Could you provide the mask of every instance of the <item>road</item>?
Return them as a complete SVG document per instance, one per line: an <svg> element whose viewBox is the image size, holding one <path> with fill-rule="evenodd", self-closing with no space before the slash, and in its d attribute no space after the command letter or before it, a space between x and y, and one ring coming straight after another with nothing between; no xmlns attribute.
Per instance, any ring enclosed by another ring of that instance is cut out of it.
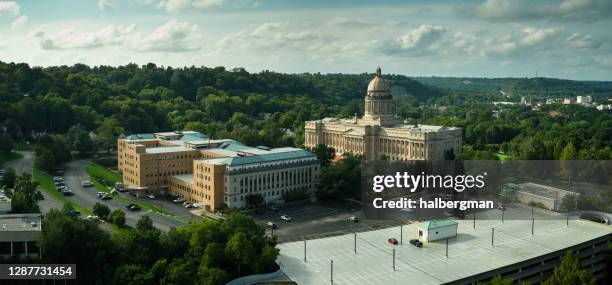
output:
<svg viewBox="0 0 612 285"><path fill-rule="evenodd" d="M82 180L89 180L86 170L88 161L84 160L78 160L69 163L64 166L65 172L63 177L67 186L76 194L65 198L85 208L92 209L93 205L97 202L107 205L112 210L119 209L125 212L126 216L126 224L134 226L143 215L147 215L153 220L154 226L163 231L167 231L184 223L151 211L143 210L133 212L125 209L125 205L122 201L112 200L103 201L96 196L97 191L95 187L88 188L84 188L80 185ZM15 169L17 173L27 172L31 174L33 167L32 152L20 152L24 157L6 163L6 167L11 167ZM162 206L165 211L177 214L186 219L193 219L196 217L178 205L165 201L152 202L157 206ZM50 209L57 208L61 208L62 204L53 197L41 190L45 199L39 202L39 205L42 213L47 213Z"/></svg>
<svg viewBox="0 0 612 285"><path fill-rule="evenodd" d="M126 216L126 224L134 226L142 216L147 215L153 220L154 226L161 230L166 231L183 224L178 221L151 211L144 210L134 211L125 210L125 203L114 199L110 200L102 200L97 197L97 189L94 187L85 188L81 186L81 182L89 179L86 169L88 161L84 160L79 160L68 163L64 166L65 172L63 176L66 185L73 191L74 195L66 198L83 207L91 209L95 203L103 203L112 210L119 209L125 212Z"/></svg>
<svg viewBox="0 0 612 285"><path fill-rule="evenodd" d="M19 152L22 156L21 158L14 160L9 161L4 167L12 167L16 172L18 176L21 173L26 172L31 175L33 170L33 152ZM51 196L44 191L40 190L44 197L45 200L39 201L39 206L42 213L46 213L54 208L61 208L62 204L56 200Z"/></svg>

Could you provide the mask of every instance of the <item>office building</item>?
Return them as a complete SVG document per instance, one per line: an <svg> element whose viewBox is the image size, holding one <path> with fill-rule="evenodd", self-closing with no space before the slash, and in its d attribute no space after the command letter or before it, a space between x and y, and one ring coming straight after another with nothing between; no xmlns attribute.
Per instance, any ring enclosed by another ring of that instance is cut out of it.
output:
<svg viewBox="0 0 612 285"><path fill-rule="evenodd" d="M310 196L318 186L320 167L320 163L314 154L298 148L280 148L254 147L246 146L237 141L228 139L213 140L200 133L186 131L132 135L118 140L118 167L123 176L124 186L134 193L163 193L181 197L189 202L213 211L223 206L240 208L249 206L247 200L249 195L260 195L265 203L282 202L284 193L303 192Z"/></svg>
<svg viewBox="0 0 612 285"><path fill-rule="evenodd" d="M390 83L382 78L381 69L377 68L375 77L370 81L365 98L365 115L361 118L344 119L330 118L305 122L305 147L314 148L321 144L334 148L338 157L345 153L350 153L364 155L366 159L375 160L384 157L393 160L440 160L449 159L460 153L462 142L461 128L452 127L408 124L400 124L395 116L394 104L390 89Z"/></svg>

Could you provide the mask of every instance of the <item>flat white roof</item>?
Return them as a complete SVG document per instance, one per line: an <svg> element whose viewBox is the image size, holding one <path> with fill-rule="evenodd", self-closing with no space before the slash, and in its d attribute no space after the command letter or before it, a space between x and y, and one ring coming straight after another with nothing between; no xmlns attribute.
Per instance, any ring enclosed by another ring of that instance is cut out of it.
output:
<svg viewBox="0 0 612 285"><path fill-rule="evenodd" d="M2 235L2 232L9 232L32 231L41 231L41 214L7 214L5 215L0 215L0 235Z"/></svg>
<svg viewBox="0 0 612 285"><path fill-rule="evenodd" d="M531 220L506 220L504 224L497 220L477 220L475 230L471 220L458 220L458 236L449 240L449 258L445 256L445 240L426 242L422 248L417 248L410 245L409 240L418 237L418 224L404 225L403 230L403 245L392 246L386 240L392 237L400 241L400 227L396 227L367 232L357 233L357 254L354 253L354 236L350 234L307 241L307 262L303 262L304 250L304 241L279 244L280 252L277 262L285 274L300 285L330 284L330 260L333 260L334 284L440 284L454 281L507 266L580 244L612 233L612 227L582 220L570 220L568 227L564 219L535 221L535 234L531 236ZM394 247L396 251L396 272L392 267L392 251ZM491 228L495 228L495 246L491 246Z"/></svg>
<svg viewBox="0 0 612 285"><path fill-rule="evenodd" d="M162 147L146 148L146 153L165 153L174 152L189 151L193 151L193 149L185 147L179 146L175 146L173 147Z"/></svg>

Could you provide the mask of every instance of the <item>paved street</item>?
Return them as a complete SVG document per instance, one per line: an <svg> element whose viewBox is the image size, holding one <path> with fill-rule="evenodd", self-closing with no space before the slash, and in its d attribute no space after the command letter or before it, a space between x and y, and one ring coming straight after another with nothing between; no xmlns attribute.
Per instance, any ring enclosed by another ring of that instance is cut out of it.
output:
<svg viewBox="0 0 612 285"><path fill-rule="evenodd" d="M126 224L134 226L139 218L144 215L149 215L153 221L155 226L163 231L167 231L172 228L184 224L176 220L150 211L144 210L133 212L125 209L125 204L119 201L113 200L104 201L96 197L97 190L93 187L83 188L80 181L89 180L86 170L87 160L79 160L68 163L65 167L65 172L63 177L67 186L76 194L65 198L85 208L91 209L96 202L106 204L111 210L120 209L126 213ZM176 205L168 201L154 200L148 200L147 202L155 205L169 212L188 220L197 218L179 205ZM13 167L17 173L25 172L32 173L33 162L32 157L32 152L21 152L22 158L8 162L6 167ZM44 191L40 191L46 198L38 204L44 214L53 208L61 208L62 204Z"/></svg>
<svg viewBox="0 0 612 285"><path fill-rule="evenodd" d="M6 163L5 167L11 167L15 169L17 175L21 174L22 172L26 172L32 174L33 167L32 152L19 152L23 157L19 159L13 160ZM42 190L41 192L45 198L45 199L39 202L39 206L42 212L45 213L54 208L58 208L62 207L61 203L60 203L51 196Z"/></svg>

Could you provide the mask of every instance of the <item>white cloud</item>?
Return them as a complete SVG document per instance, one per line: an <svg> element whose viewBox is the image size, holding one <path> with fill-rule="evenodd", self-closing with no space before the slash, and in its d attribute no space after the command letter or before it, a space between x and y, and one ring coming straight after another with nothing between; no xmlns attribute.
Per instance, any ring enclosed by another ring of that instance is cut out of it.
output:
<svg viewBox="0 0 612 285"><path fill-rule="evenodd" d="M165 11L173 13L187 11L193 9L206 9L223 6L224 2L223 0L160 0L157 6L165 10Z"/></svg>
<svg viewBox="0 0 612 285"><path fill-rule="evenodd" d="M593 38L590 34L574 33L566 38L566 41L569 47L576 48L599 48L603 43L594 39Z"/></svg>
<svg viewBox="0 0 612 285"><path fill-rule="evenodd" d="M195 50L201 48L201 39L199 27L197 25L186 22L180 22L176 20L172 20L159 27L149 34L143 37L139 40L138 47L139 50L152 51L167 51L171 52L178 51L186 51Z"/></svg>
<svg viewBox="0 0 612 285"><path fill-rule="evenodd" d="M194 50L201 47L201 40L200 31L197 25L186 22L180 22L175 20L171 20L147 34L138 31L135 25L118 26L110 25L96 31L90 32L84 32L73 29L65 29L51 34L47 34L41 30L37 30L31 33L31 37L38 38L41 48L47 50L95 49L104 47L119 46L128 50L177 52Z"/></svg>
<svg viewBox="0 0 612 285"><path fill-rule="evenodd" d="M506 57L510 56L515 57L522 55L524 56L530 54L540 51L547 51L558 50L562 45L562 41L565 37L564 30L558 27L542 28L528 27L523 29L519 32L515 32L500 38L496 38L486 39L482 45L483 49L482 52L486 55L500 57Z"/></svg>
<svg viewBox="0 0 612 285"><path fill-rule="evenodd" d="M12 1L0 1L0 16L15 16L19 14L20 12L20 7L16 2Z"/></svg>
<svg viewBox="0 0 612 285"><path fill-rule="evenodd" d="M612 15L612 1L606 0L565 0L561 2L555 1L539 1L539 2L524 0L488 0L476 5L462 5L455 7L455 11L459 14L468 17L474 17L491 21L511 21L534 20L569 21L579 21L588 22L600 20L609 20Z"/></svg>
<svg viewBox="0 0 612 285"><path fill-rule="evenodd" d="M15 30L19 29L28 23L29 19L27 16L23 15L15 19L11 24L11 29Z"/></svg>
<svg viewBox="0 0 612 285"><path fill-rule="evenodd" d="M97 4L98 8L98 9L103 11L106 10L110 10L116 8L118 3L118 0L98 0Z"/></svg>
<svg viewBox="0 0 612 285"><path fill-rule="evenodd" d="M91 32L80 32L73 29L66 29L50 35L47 35L40 31L39 30L37 35L40 39L41 48L49 50L54 49L88 49L106 46L119 45L129 43L131 36L135 31L135 25L123 26L115 26L111 25L97 31Z"/></svg>
<svg viewBox="0 0 612 285"><path fill-rule="evenodd" d="M450 30L440 25L422 25L405 33L395 38L382 41L379 47L382 52L391 55L424 56L428 55L459 54L468 54L475 49L476 44L476 40L474 36Z"/></svg>

